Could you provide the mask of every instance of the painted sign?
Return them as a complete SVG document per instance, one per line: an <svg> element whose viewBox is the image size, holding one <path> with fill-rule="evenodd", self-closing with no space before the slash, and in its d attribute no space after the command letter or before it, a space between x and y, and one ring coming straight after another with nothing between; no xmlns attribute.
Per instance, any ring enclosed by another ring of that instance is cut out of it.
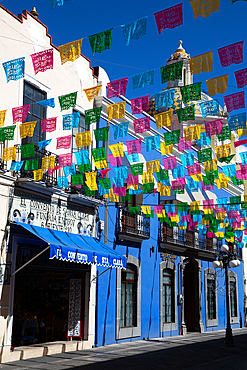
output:
<svg viewBox="0 0 247 370"><path fill-rule="evenodd" d="M93 210L86 208L83 206L69 204L65 201L54 200L49 197L43 197L21 191L15 191L11 205L10 203L9 218L12 221L17 221L33 225L52 229L71 233L80 234L86 236L92 236L93 226Z"/></svg>
<svg viewBox="0 0 247 370"><path fill-rule="evenodd" d="M170 261L174 263L175 263L175 261L177 258L177 256L173 254L167 253L161 253L161 257L163 261Z"/></svg>

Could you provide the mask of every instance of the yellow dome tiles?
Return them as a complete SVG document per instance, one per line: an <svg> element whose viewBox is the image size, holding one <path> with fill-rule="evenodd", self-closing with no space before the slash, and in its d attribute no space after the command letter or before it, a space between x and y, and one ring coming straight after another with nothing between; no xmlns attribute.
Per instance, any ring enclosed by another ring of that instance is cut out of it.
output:
<svg viewBox="0 0 247 370"><path fill-rule="evenodd" d="M195 106L195 114L197 115L201 115L200 103L203 102L211 100L211 99L206 93L202 92L201 95L201 100L199 101L192 101L185 103L182 106L182 96L180 92L180 88L175 88L174 99L174 103L172 107L173 111L173 114L175 114L176 109L181 109L179 108L190 106L194 104ZM163 107L157 111L155 108L155 101L154 96L149 98L149 110L146 112L150 115L153 116L158 113L160 113L169 109L170 108L164 107ZM223 110L220 106L220 111L222 114Z"/></svg>

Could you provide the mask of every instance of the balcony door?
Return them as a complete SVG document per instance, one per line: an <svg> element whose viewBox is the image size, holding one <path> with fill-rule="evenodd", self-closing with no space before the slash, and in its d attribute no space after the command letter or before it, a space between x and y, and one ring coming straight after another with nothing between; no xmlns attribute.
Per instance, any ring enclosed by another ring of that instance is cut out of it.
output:
<svg viewBox="0 0 247 370"><path fill-rule="evenodd" d="M188 259L184 269L184 318L188 333L189 332L195 332L199 331L199 283L198 266L198 262Z"/></svg>

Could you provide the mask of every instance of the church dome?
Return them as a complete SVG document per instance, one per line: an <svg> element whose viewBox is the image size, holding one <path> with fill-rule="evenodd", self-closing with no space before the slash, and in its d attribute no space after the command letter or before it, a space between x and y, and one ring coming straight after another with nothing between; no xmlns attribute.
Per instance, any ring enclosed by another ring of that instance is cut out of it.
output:
<svg viewBox="0 0 247 370"><path fill-rule="evenodd" d="M182 40L179 40L179 46L176 50L174 54L173 53L169 59L168 59L167 63L168 65L170 61L177 60L182 58L183 59L188 59L190 58L190 54L187 54L185 50L182 46Z"/></svg>
<svg viewBox="0 0 247 370"><path fill-rule="evenodd" d="M208 101L213 100L210 96L203 92L201 92L201 100L199 101L191 101L183 104L182 100L182 96L180 90L180 88L173 88L175 89L173 105L172 107L174 111L173 110L173 114L176 114L176 109L180 109L180 108L189 106L194 104L195 106L195 114L197 115L201 115L201 112L200 103ZM166 107L162 107L157 110L155 108L155 97L153 96L149 98L149 110L146 112L150 115L154 117L155 114L160 113L161 113L170 109ZM223 110L221 106L220 108L219 106L220 114L223 114Z"/></svg>

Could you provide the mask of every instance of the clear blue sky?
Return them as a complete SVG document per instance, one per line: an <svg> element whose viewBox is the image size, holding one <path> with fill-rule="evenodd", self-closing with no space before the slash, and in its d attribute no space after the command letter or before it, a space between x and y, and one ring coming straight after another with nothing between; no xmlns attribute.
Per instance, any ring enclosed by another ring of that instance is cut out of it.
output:
<svg viewBox="0 0 247 370"><path fill-rule="evenodd" d="M172 30L166 29L159 36L154 16L154 13L180 3L180 1L170 0L160 1L126 0L121 2L112 0L102 1L97 0L91 1L74 0L65 2L63 6L51 9L49 0L0 0L0 3L16 15L25 9L31 11L33 6L36 6L41 21L47 26L53 42L56 46L85 37L82 44L82 53L92 61L92 66L100 65L106 70L111 80L127 77L156 68L155 85L133 90L131 78L128 85L126 96L132 98L149 94L152 95L167 86L161 84L160 74L158 73L159 67L165 65L167 60L178 46L178 42L181 38L186 52L193 56L214 50L213 72L200 74L194 78L194 82L203 81L202 89L206 90L206 79L229 73L229 77L227 95L238 91L235 79L234 71L247 67L247 34L246 29L247 1L238 1L231 6L231 0L220 0L220 12L211 14L208 18L199 17L195 20L189 0L183 1L183 10L184 18L183 25ZM234 64L225 68L221 67L218 55L217 49L242 40L244 40L244 62L238 65ZM148 15L147 34L138 40L131 40L130 45L126 46L120 25L136 20ZM113 30L112 49L93 56L87 36L112 28L117 27ZM214 97L220 99L220 104L223 105L223 95L219 94ZM237 114L243 112L239 110L230 114ZM15 55L20 58L25 55Z"/></svg>

